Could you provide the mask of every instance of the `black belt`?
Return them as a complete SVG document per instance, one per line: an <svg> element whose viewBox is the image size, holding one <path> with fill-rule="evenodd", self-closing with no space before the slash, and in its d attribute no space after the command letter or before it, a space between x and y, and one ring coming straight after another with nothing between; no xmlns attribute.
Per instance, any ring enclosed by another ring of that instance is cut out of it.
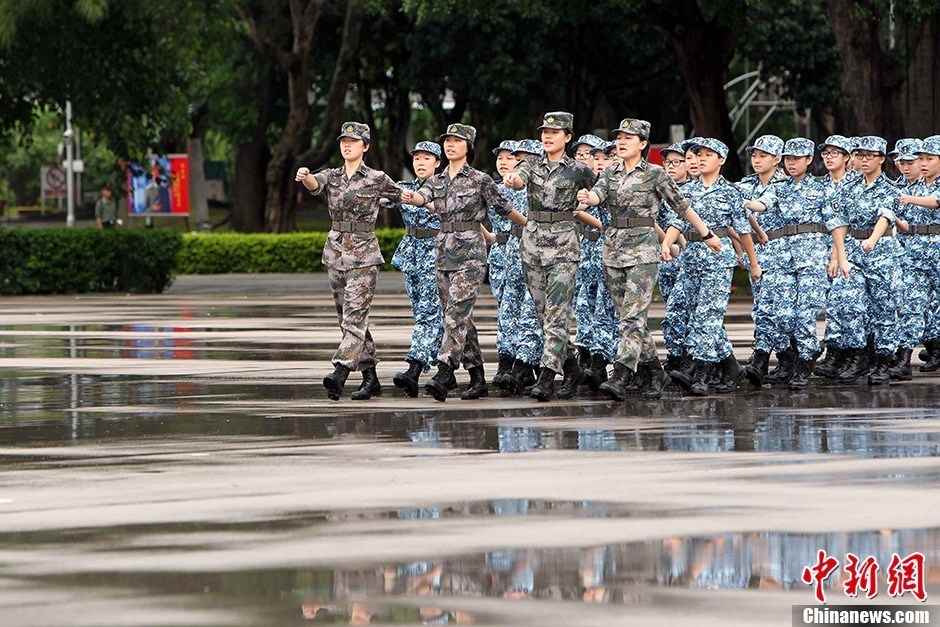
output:
<svg viewBox="0 0 940 627"><path fill-rule="evenodd" d="M439 233L439 229L431 228L425 228L409 226L406 231L408 235L418 239L425 239L435 237Z"/></svg>
<svg viewBox="0 0 940 627"><path fill-rule="evenodd" d="M776 229L765 232L768 240L773 240L781 238L810 233L818 233L825 234L830 232L825 225L820 223L806 223L797 225L789 225Z"/></svg>
<svg viewBox="0 0 940 627"><path fill-rule="evenodd" d="M496 242L500 244L506 244L511 237L521 238L523 233L523 227L519 225L513 224L510 230L496 233Z"/></svg>
<svg viewBox="0 0 940 627"><path fill-rule="evenodd" d="M533 210L528 212L527 217L529 220L533 220L537 222L547 223L560 222L570 222L575 220L572 212L568 211L557 210L537 211Z"/></svg>
<svg viewBox="0 0 940 627"><path fill-rule="evenodd" d="M603 231L590 226L586 225L582 232L582 236L586 239L593 242L598 241L603 234Z"/></svg>
<svg viewBox="0 0 940 627"><path fill-rule="evenodd" d="M612 219L609 227L618 228L655 227L655 220L651 217L625 217L621 216Z"/></svg>
<svg viewBox="0 0 940 627"><path fill-rule="evenodd" d="M697 231L693 231L685 234L686 240L689 242L694 242L703 241L703 237ZM718 237L730 237L730 231L725 227L711 229L711 232Z"/></svg>
<svg viewBox="0 0 940 627"><path fill-rule="evenodd" d="M907 235L940 235L940 225L910 225Z"/></svg>
<svg viewBox="0 0 940 627"><path fill-rule="evenodd" d="M442 222L441 224L440 231L444 233L449 233L479 230L479 223L472 221L456 221L454 222Z"/></svg>
<svg viewBox="0 0 940 627"><path fill-rule="evenodd" d="M367 222L345 221L334 221L330 227L334 231L348 233L370 233L374 232L375 227L374 223Z"/></svg>
<svg viewBox="0 0 940 627"><path fill-rule="evenodd" d="M861 229L849 228L848 233L853 239L861 240L869 238L873 234L873 229ZM885 237L891 237L892 233L889 231L882 236Z"/></svg>

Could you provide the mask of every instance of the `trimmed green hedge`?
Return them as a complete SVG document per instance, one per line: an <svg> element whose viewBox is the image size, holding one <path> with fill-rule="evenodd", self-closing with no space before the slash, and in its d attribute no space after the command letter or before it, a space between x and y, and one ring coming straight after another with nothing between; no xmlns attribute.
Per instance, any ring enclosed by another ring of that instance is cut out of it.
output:
<svg viewBox="0 0 940 627"><path fill-rule="evenodd" d="M180 233L167 230L110 230L54 228L50 229L0 229L0 294L34 294L108 292L113 291L159 293L171 284L177 255L182 245Z"/></svg>
<svg viewBox="0 0 940 627"><path fill-rule="evenodd" d="M178 256L176 269L179 274L266 273L294 273L323 271L321 257L326 238L325 232L301 232L287 234L191 233L183 235L183 246ZM404 233L403 229L378 229L376 233L388 269L393 254Z"/></svg>

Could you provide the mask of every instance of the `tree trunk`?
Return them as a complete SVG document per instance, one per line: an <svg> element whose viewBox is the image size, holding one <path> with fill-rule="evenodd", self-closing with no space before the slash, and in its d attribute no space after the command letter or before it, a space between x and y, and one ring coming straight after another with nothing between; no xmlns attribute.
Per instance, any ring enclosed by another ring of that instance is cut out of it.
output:
<svg viewBox="0 0 940 627"><path fill-rule="evenodd" d="M940 129L940 11L927 18L918 30L919 38L913 45L913 54L906 72L904 88L901 92L900 108L903 121L904 137L926 137Z"/></svg>
<svg viewBox="0 0 940 627"><path fill-rule="evenodd" d="M264 208L267 194L266 173L270 154L267 143L255 138L249 141L239 144L236 148L235 170L232 196L233 194L232 226L237 232L254 232L263 231L265 226Z"/></svg>
<svg viewBox="0 0 940 627"><path fill-rule="evenodd" d="M194 112L191 117L192 130L188 144L188 152L190 160L190 202L193 221L197 229L204 230L209 228L210 224L205 173L204 140L208 124L209 110L207 103L202 103Z"/></svg>
<svg viewBox="0 0 940 627"><path fill-rule="evenodd" d="M727 80L727 69L732 56L735 42L735 35L733 29L703 21L687 26L679 25L669 30L670 38L676 54L677 63L686 85L689 98L690 115L695 135L718 138L729 146L729 152L724 170L729 179L738 179L742 173L741 165L736 151L737 147L731 123L724 84Z"/></svg>

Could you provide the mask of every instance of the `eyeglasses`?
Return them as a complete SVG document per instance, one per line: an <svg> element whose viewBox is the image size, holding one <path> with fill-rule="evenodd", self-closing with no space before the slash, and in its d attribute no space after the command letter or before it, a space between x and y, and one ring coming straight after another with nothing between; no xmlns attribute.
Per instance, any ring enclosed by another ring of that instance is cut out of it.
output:
<svg viewBox="0 0 940 627"><path fill-rule="evenodd" d="M675 167L680 165L681 164L685 163L685 159L675 159L671 160L668 160L664 161L664 166L670 166Z"/></svg>
<svg viewBox="0 0 940 627"><path fill-rule="evenodd" d="M841 151L836 149L828 149L821 152L821 156L826 157L832 157L841 156L845 154Z"/></svg>
<svg viewBox="0 0 940 627"><path fill-rule="evenodd" d="M856 151L853 155L858 159L863 160L867 160L876 158L882 155L879 153Z"/></svg>

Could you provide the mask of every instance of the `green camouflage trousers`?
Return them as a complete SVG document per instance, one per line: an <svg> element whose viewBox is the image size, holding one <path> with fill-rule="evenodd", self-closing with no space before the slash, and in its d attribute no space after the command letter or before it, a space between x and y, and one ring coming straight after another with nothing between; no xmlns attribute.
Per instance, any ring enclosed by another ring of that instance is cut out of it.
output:
<svg viewBox="0 0 940 627"><path fill-rule="evenodd" d="M376 366L375 344L368 328L368 319L377 281L379 266L372 266L343 270L328 269L328 277L342 335L340 344L333 356L332 362L354 370L364 370Z"/></svg>
<svg viewBox="0 0 940 627"><path fill-rule="evenodd" d="M647 263L620 268L605 266L605 272L608 289L612 297L620 323L620 340L615 361L636 372L639 362L653 360L656 356L655 344L647 326L648 311L658 274L658 263Z"/></svg>
<svg viewBox="0 0 940 627"><path fill-rule="evenodd" d="M444 316L444 329L438 356L438 361L446 363L455 369L462 363L466 369L484 366L476 328L472 319L473 308L485 275L485 265L484 261L466 260L458 270L437 270L437 279Z"/></svg>
<svg viewBox="0 0 940 627"><path fill-rule="evenodd" d="M560 373L568 352L569 334L569 323L573 320L572 303L576 285L577 262L560 261L546 267L523 264L526 280L542 325L544 344L541 362L542 367Z"/></svg>

